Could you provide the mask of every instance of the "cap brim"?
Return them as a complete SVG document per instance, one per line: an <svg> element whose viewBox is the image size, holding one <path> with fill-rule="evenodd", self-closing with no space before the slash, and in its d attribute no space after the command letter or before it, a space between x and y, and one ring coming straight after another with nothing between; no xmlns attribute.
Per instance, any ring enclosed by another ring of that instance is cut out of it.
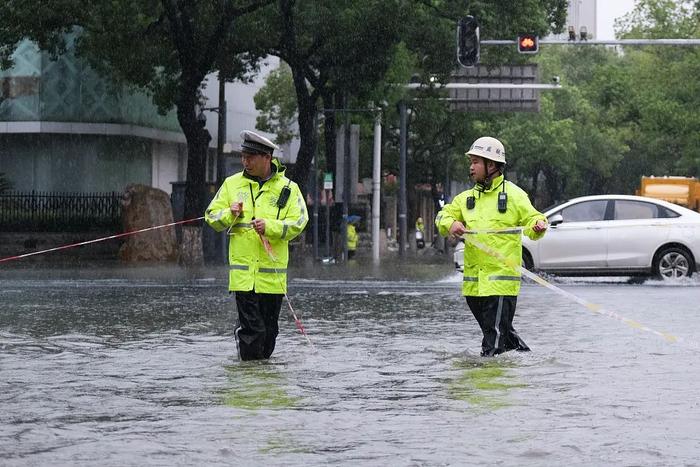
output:
<svg viewBox="0 0 700 467"><path fill-rule="evenodd" d="M244 142L241 146L241 152L257 153L268 154L272 154L274 150L264 145L253 142Z"/></svg>

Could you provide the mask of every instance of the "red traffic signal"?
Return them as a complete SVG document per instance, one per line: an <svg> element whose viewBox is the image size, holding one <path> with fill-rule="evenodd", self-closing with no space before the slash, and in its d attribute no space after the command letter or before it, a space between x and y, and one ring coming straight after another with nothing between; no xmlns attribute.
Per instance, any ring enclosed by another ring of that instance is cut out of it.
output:
<svg viewBox="0 0 700 467"><path fill-rule="evenodd" d="M518 36L518 53L526 53L533 54L538 52L539 44L538 40L538 36L531 34L526 34Z"/></svg>

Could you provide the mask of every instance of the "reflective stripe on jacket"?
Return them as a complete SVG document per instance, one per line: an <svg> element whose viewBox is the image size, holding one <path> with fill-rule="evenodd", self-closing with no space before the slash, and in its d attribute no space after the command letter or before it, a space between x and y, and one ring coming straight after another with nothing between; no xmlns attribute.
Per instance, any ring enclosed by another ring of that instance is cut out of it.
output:
<svg viewBox="0 0 700 467"><path fill-rule="evenodd" d="M538 220L547 220L544 216L533 207L527 195L521 188L499 176L493 180L491 188L485 191L480 191L475 188L460 193L437 214L435 222L441 235L447 236L453 221L460 221L470 230L505 229L509 227L525 226L523 233L533 240L541 238L545 232L537 233L531 230ZM481 296L518 295L520 288L520 271L506 265L503 261L488 254L469 242L467 237L464 250L464 274L461 293L466 296ZM522 250L521 234L518 229L494 233L467 234L474 235L476 240L497 251L517 264L521 264ZM505 213L498 212L498 195L502 190L507 194L507 208ZM474 195L474 206L471 210L467 208L467 199Z"/></svg>
<svg viewBox="0 0 700 467"><path fill-rule="evenodd" d="M285 167L276 159L272 159L273 176L261 186L258 181L241 172L234 174L226 179L205 212L205 221L218 232L229 229L229 291L254 291L258 293L286 293L287 287L288 243L301 233L308 221L308 215L305 202L298 185L284 176ZM265 219L265 236L269 241L275 259L270 257L260 237L252 227L251 221L255 219ZM291 190L287 203L281 208L277 207L277 202L285 185ZM243 214L235 219L229 207L235 202L243 202Z"/></svg>

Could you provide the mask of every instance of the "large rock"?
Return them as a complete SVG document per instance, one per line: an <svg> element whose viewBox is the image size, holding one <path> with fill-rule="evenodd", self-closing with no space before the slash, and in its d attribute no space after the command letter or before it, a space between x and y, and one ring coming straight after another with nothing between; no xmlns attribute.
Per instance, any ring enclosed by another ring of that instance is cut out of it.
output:
<svg viewBox="0 0 700 467"><path fill-rule="evenodd" d="M173 213L169 195L162 190L138 184L127 185L122 206L122 217L124 229L127 232L173 223ZM170 226L139 233L125 237L126 241L119 250L119 258L124 261L131 262L149 262L176 261L178 256L178 250L175 227Z"/></svg>

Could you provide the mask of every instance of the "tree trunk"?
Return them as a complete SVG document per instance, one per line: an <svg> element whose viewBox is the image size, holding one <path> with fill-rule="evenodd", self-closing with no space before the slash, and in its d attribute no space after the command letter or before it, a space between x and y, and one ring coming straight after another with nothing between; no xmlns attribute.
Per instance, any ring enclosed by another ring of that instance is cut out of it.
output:
<svg viewBox="0 0 700 467"><path fill-rule="evenodd" d="M317 143L317 133L315 125L315 120L317 96L315 93L309 91L302 68L297 66L291 65L293 78L299 109L298 123L299 127L300 143L300 147L297 155L297 159L290 176L299 186L304 196L307 192L307 187L312 160L316 151Z"/></svg>
<svg viewBox="0 0 700 467"><path fill-rule="evenodd" d="M535 203L538 197L539 193L539 184L538 182L540 170L539 166L534 170L532 171L530 188L529 193L532 202Z"/></svg>
<svg viewBox="0 0 700 467"><path fill-rule="evenodd" d="M324 129L325 156L326 162L326 172L335 173L336 165L336 112L325 112ZM333 93L324 93L322 100L325 109L335 109L336 107L335 101Z"/></svg>
<svg viewBox="0 0 700 467"><path fill-rule="evenodd" d="M562 198L562 191L560 185L559 175L553 171L544 167L543 172L546 178L545 183L546 194L548 195L548 199L545 201L544 205L550 205L558 201Z"/></svg>
<svg viewBox="0 0 700 467"><path fill-rule="evenodd" d="M187 98L177 104L178 120L187 140L188 154L184 209L184 220L197 218L203 216L205 208L205 196L206 190L205 179L206 156L211 137L208 131L196 120L196 100ZM188 265L200 265L203 261L202 228L203 222L200 220L183 226L183 241L181 247L181 264ZM195 96L196 92L190 95Z"/></svg>
<svg viewBox="0 0 700 467"><path fill-rule="evenodd" d="M182 231L182 240L179 263L184 266L197 266L203 264L202 231L202 227L201 224L196 226L183 226Z"/></svg>

